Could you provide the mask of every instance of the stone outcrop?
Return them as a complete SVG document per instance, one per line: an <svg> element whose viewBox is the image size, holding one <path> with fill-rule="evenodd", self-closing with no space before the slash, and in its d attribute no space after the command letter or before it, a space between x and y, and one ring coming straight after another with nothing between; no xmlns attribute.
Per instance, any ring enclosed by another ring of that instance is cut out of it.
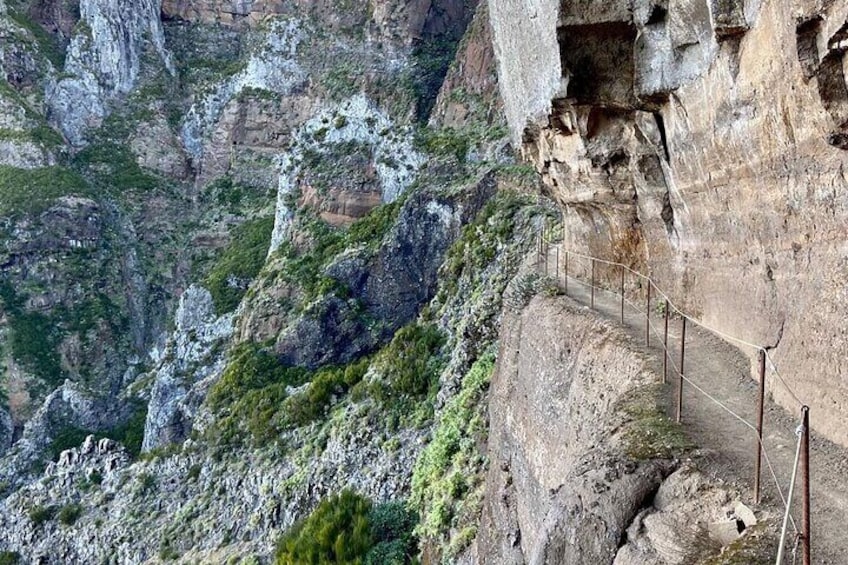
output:
<svg viewBox="0 0 848 565"><path fill-rule="evenodd" d="M454 63L449 69L441 88L430 118L430 123L434 125L457 128L470 127L481 124L488 125L501 124L503 120L503 106L498 89L497 71L492 42L488 5L484 1L478 7L464 37L458 48Z"/></svg>
<svg viewBox="0 0 848 565"><path fill-rule="evenodd" d="M326 274L349 290L348 299L331 296L323 298L307 310L277 336L276 350L285 364L314 367L330 364L346 364L386 342L401 327L413 320L422 306L434 296L438 282L438 271L446 251L459 235L462 227L474 217L494 191L494 186L488 178L467 191L452 198L425 192L416 192L405 202L395 225L373 257L353 253L343 256L327 268Z"/></svg>
<svg viewBox="0 0 848 565"><path fill-rule="evenodd" d="M109 111L110 103L118 97L128 94L136 84L146 53L158 59L164 72L174 73L170 55L164 46L164 35L159 16L161 0L80 0L80 23L70 42L62 78L48 88L47 97L54 117L67 139L74 145L83 145L87 131L100 125Z"/></svg>
<svg viewBox="0 0 848 565"><path fill-rule="evenodd" d="M625 456L620 440L613 440L622 421L617 408L627 395L657 377L649 370L647 360L628 346L627 338L616 329L574 306L568 299L535 298L520 312L507 313L502 324L500 354L491 386L490 399L489 472L486 489L486 500L477 548L480 563L611 563L622 535L645 501L659 486L671 466L657 461L637 462Z"/></svg>
<svg viewBox="0 0 848 565"><path fill-rule="evenodd" d="M846 443L848 389L839 356L848 343L839 329L847 312L840 277L844 260L840 245L846 220L843 137L845 80L842 70L845 2L834 2L818 9L804 2L721 2L635 3L631 13L623 3L575 2L563 8L556 2L526 4L507 0L490 0L493 34L504 102L513 137L544 178L548 193L562 205L568 247L619 260L650 273L677 303L712 326L750 342L767 347L782 376L800 399L812 406L815 428L832 439ZM770 393L794 411L798 402L771 376Z"/></svg>
<svg viewBox="0 0 848 565"><path fill-rule="evenodd" d="M289 238L293 210L291 198L299 193L301 204L309 203L316 213L331 224L346 224L365 215L378 204L394 202L412 183L425 158L414 148L412 127L399 125L364 95L360 94L319 111L292 134L292 149L280 155L274 230L270 249L272 253Z"/></svg>
<svg viewBox="0 0 848 565"><path fill-rule="evenodd" d="M21 435L4 456L3 464L0 468L0 480L7 488L24 485L38 473L39 464L43 459L45 450L58 435L69 428L84 430L109 429L117 425L126 415L124 407L117 403L98 398L83 387L70 381L66 381L50 394L23 427Z"/></svg>
<svg viewBox="0 0 848 565"><path fill-rule="evenodd" d="M682 565L695 562L711 552L716 552L740 538L748 529L757 525L758 520L752 511L739 501L739 493L728 487L708 478L691 466L683 466L666 479L656 493L650 506L642 510L628 528L625 536L626 542L617 552L612 565L640 565L646 563L655 563L665 565Z"/></svg>
<svg viewBox="0 0 848 565"><path fill-rule="evenodd" d="M211 294L201 287L191 286L182 295L175 315L176 327L169 342L160 356L160 364L155 371L154 381L149 400L142 449L146 451L173 443L180 443L186 438L192 427L193 416L205 394L200 395L199 399L191 395L192 386L205 379L219 376L225 363L223 344L233 331L233 313L217 317Z"/></svg>

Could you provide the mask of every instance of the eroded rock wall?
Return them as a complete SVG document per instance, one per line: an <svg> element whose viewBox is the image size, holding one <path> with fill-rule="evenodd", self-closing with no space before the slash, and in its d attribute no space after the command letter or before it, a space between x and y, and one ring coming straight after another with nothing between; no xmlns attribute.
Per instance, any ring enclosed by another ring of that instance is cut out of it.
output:
<svg viewBox="0 0 848 565"><path fill-rule="evenodd" d="M633 350L624 334L566 298L535 297L521 312L507 312L502 323L500 353L490 392L489 472L478 553L480 563L611 563L623 532L646 500L655 492L669 468L664 462L655 460L638 463L624 456L621 439L613 430L620 428L619 404L633 391L655 380L645 358Z"/></svg>
<svg viewBox="0 0 848 565"><path fill-rule="evenodd" d="M646 271L688 311L722 331L768 348L781 374L800 399L812 405L813 426L832 439L848 443L848 372L840 359L848 344L843 322L847 314L845 278L848 253L844 245L848 215L845 169L846 81L842 70L847 2L708 2L701 0L666 2L610 2L545 3L524 11L523 2L489 0L502 91L513 138L543 176L549 193L562 205L568 247L622 261ZM771 377L771 393L793 411L798 403Z"/></svg>

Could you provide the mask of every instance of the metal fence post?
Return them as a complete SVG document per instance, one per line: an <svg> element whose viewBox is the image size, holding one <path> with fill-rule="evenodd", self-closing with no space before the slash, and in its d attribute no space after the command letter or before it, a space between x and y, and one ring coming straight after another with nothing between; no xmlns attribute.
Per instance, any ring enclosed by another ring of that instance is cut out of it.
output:
<svg viewBox="0 0 848 565"><path fill-rule="evenodd" d="M682 405L683 395L684 373L685 337L686 339L686 319L685 315L682 319L681 345L680 354L680 365L679 370L680 370L678 387L677 410L677 422L680 423L682 418Z"/></svg>
<svg viewBox="0 0 848 565"><path fill-rule="evenodd" d="M557 282L557 286L559 286L559 246L555 246L555 275L554 277Z"/></svg>
<svg viewBox="0 0 848 565"><path fill-rule="evenodd" d="M802 409L803 418L802 423L803 428L802 432L801 447L802 492L802 543L803 565L811 565L811 532L810 509L810 484L809 447L810 430L809 421L809 407L805 405Z"/></svg>
<svg viewBox="0 0 848 565"><path fill-rule="evenodd" d="M624 311L625 305L625 271L623 265L620 269L620 287L621 297L620 312L621 324L624 325L625 323Z"/></svg>
<svg viewBox="0 0 848 565"><path fill-rule="evenodd" d="M564 293L567 294L568 290L568 260L569 254L566 249L564 260Z"/></svg>
<svg viewBox="0 0 848 565"><path fill-rule="evenodd" d="M754 499L757 504L760 502L761 488L761 473L762 451L763 424L764 412L765 382L765 364L766 356L764 350L760 350L759 357L759 391L758 398L757 441L756 451L757 455L755 465Z"/></svg>
<svg viewBox="0 0 848 565"><path fill-rule="evenodd" d="M593 310L594 308L595 284L595 259L593 258L591 262L591 293L590 306Z"/></svg>
<svg viewBox="0 0 848 565"><path fill-rule="evenodd" d="M663 357L663 384L667 384L667 379L668 359L669 355L668 348L668 333L669 311L670 307L669 302L666 298L665 303L664 320Z"/></svg>
<svg viewBox="0 0 848 565"><path fill-rule="evenodd" d="M650 315L651 293L651 288L652 284L650 279L648 279L647 291L646 314L646 323L645 332L646 346L650 347Z"/></svg>

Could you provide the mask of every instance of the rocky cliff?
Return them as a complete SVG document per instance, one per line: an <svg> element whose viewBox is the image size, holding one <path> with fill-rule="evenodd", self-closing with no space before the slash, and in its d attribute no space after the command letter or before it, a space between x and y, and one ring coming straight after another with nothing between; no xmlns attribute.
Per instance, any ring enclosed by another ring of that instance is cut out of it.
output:
<svg viewBox="0 0 848 565"><path fill-rule="evenodd" d="M531 264L538 228L561 222L565 244L647 270L684 306L714 325L767 347L794 389L814 406L817 430L844 441L839 375L808 370L832 363L840 350L842 197L844 7L793 4L791 18L776 2L532 2L447 0L345 2L262 0L0 0L0 561L44 563L300 563L318 551L328 563L683 563L738 558L737 524L753 525L735 487L711 478L709 463L665 417L654 365L624 334L564 297ZM741 540L771 544L773 520Z"/></svg>
<svg viewBox="0 0 848 565"><path fill-rule="evenodd" d="M512 136L543 177L549 194L563 206L568 246L628 263L648 273L676 299L714 327L772 350L770 354L798 396L813 407L816 428L833 439L845 443L845 374L838 357L846 346L841 320L845 317L843 233L846 222L842 99L847 91L842 71L844 3L707 1L612 3L606 2L532 3L493 0L490 4L501 87ZM777 386L770 392L789 406L791 397Z"/></svg>
<svg viewBox="0 0 848 565"><path fill-rule="evenodd" d="M440 412L466 398L475 412L483 410L503 290L528 247L534 218L544 212L524 195L534 181L507 150L485 13L470 2L374 3L339 7L320 2L147 2L139 3L14 1L2 5L5 120L0 187L0 328L4 341L0 423L1 557L48 563L269 560L279 536L331 495L349 487L381 509L403 507L412 496L427 517L433 551L462 552L472 540L456 535L442 510L430 507L431 494L460 507L465 497L448 487L449 467L417 462L435 433L458 423ZM462 468L474 476L479 496L485 461L464 446ZM477 523L479 503L455 510L469 527ZM484 426L463 432L483 442Z"/></svg>

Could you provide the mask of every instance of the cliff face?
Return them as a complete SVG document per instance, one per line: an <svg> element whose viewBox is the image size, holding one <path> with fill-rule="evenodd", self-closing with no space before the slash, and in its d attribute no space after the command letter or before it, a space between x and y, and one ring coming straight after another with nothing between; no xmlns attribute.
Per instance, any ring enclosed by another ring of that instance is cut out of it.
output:
<svg viewBox="0 0 848 565"><path fill-rule="evenodd" d="M813 407L814 427L832 439L846 443L846 372L839 358L848 343L842 328L846 313L844 232L846 223L844 128L845 122L842 34L847 6L843 2L811 3L685 1L670 3L573 2L539 2L526 9L526 3L490 0L493 34L505 107L513 137L543 176L547 192L562 206L568 247L621 261L647 272L676 300L713 327L766 347L795 394ZM771 392L780 402L794 406L785 390L775 385Z"/></svg>
<svg viewBox="0 0 848 565"><path fill-rule="evenodd" d="M775 2L672 2L385 0L363 2L232 0L0 0L0 557L35 562L269 562L281 537L322 512L345 488L357 492L374 535L362 562L489 563L692 563L705 529L687 527L688 516L726 521L737 493L674 459L686 452L642 437L673 441L661 414L649 361L623 335L557 294L527 261L537 228L563 215L566 244L648 270L675 299L716 327L765 345L798 394L813 403L818 428L842 440L842 379L820 371L843 346L842 238L845 219L841 169L844 141L841 4L793 5L792 22ZM538 179L561 210L541 204ZM518 164L513 147L534 165ZM727 544L712 539L708 554Z"/></svg>
<svg viewBox="0 0 848 565"><path fill-rule="evenodd" d="M220 2L127 2L0 1L0 100L5 108L0 136L0 354L0 557L47 563L269 560L278 537L330 496L349 487L377 507L414 505L430 517L424 538L434 553L465 551L472 539L451 529L444 504L470 528L476 528L485 463L478 447L485 443L484 409L503 291L529 244L533 220L543 210L515 191L535 186L507 149L485 13L472 2ZM475 413L452 463L418 463L436 430L453 435L458 419L446 406ZM454 490L454 466L473 477L474 493Z"/></svg>

